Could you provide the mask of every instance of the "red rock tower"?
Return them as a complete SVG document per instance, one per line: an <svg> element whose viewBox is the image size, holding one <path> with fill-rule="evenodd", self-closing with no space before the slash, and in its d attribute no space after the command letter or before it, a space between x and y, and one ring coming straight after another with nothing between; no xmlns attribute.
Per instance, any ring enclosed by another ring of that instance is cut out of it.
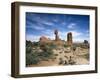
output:
<svg viewBox="0 0 100 80"><path fill-rule="evenodd" d="M59 40L58 31L59 30L55 30L54 32L55 36L55 40L58 41Z"/></svg>
<svg viewBox="0 0 100 80"><path fill-rule="evenodd" d="M73 42L72 37L72 33L70 31L67 35L67 45L70 45L71 46Z"/></svg>

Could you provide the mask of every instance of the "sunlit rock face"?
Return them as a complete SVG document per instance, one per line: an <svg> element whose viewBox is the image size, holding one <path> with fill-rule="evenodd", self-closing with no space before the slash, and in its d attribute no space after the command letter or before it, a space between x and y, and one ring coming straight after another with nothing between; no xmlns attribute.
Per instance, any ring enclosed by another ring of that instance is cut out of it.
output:
<svg viewBox="0 0 100 80"><path fill-rule="evenodd" d="M41 36L40 38L40 42L47 42L48 40L48 38L44 36Z"/></svg>
<svg viewBox="0 0 100 80"><path fill-rule="evenodd" d="M44 45L47 44L53 43L51 42L53 41L48 38L44 36L41 36L39 42L41 42L39 43L43 45L44 43Z"/></svg>

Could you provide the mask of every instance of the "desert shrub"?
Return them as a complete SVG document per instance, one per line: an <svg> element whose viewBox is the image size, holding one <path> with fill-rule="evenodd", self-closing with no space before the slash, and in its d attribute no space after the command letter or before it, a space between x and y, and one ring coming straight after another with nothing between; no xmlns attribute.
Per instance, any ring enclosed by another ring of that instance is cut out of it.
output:
<svg viewBox="0 0 100 80"><path fill-rule="evenodd" d="M89 60L89 53L88 53L82 56L86 59Z"/></svg>
<svg viewBox="0 0 100 80"><path fill-rule="evenodd" d="M77 50L76 49L75 45L73 48L73 51Z"/></svg>
<svg viewBox="0 0 100 80"><path fill-rule="evenodd" d="M66 48L71 46L64 44L63 46Z"/></svg>
<svg viewBox="0 0 100 80"><path fill-rule="evenodd" d="M28 54L32 52L32 45L33 45L31 41L27 41L26 39L26 54Z"/></svg>
<svg viewBox="0 0 100 80"><path fill-rule="evenodd" d="M31 53L26 53L26 65L36 64L40 61L39 60L38 52L32 50L32 48L31 48L30 52ZM27 50L25 51L27 52Z"/></svg>
<svg viewBox="0 0 100 80"><path fill-rule="evenodd" d="M35 53L31 54L33 53L29 54L26 54L26 65L37 64L39 62L39 58L37 54Z"/></svg>
<svg viewBox="0 0 100 80"><path fill-rule="evenodd" d="M27 41L26 39L26 47L30 47L34 44L30 41Z"/></svg>
<svg viewBox="0 0 100 80"><path fill-rule="evenodd" d="M55 44L51 43L50 45L49 43L49 47L52 49L53 49L57 47Z"/></svg>
<svg viewBox="0 0 100 80"><path fill-rule="evenodd" d="M40 46L39 45L39 42L33 42L33 46L36 47Z"/></svg>
<svg viewBox="0 0 100 80"><path fill-rule="evenodd" d="M65 48L68 47L66 44L63 45Z"/></svg>
<svg viewBox="0 0 100 80"><path fill-rule="evenodd" d="M42 54L42 56L50 58L48 57L51 57L53 55L53 51L48 47L45 47L45 51L44 51L40 54Z"/></svg>
<svg viewBox="0 0 100 80"><path fill-rule="evenodd" d="M32 47L26 47L26 54L28 54L32 52Z"/></svg>
<svg viewBox="0 0 100 80"><path fill-rule="evenodd" d="M58 54L55 54L55 56L58 56Z"/></svg>
<svg viewBox="0 0 100 80"><path fill-rule="evenodd" d="M26 41L26 65L37 64L39 61L38 53L32 49L33 47L33 43L30 41Z"/></svg>
<svg viewBox="0 0 100 80"><path fill-rule="evenodd" d="M54 55L52 49L49 45L41 45L41 49L43 50L40 54L41 56L42 61L43 60L52 58Z"/></svg>
<svg viewBox="0 0 100 80"><path fill-rule="evenodd" d="M40 49L42 49L42 52L40 52L37 50L33 50L32 47L33 49L32 45L29 45L30 43L26 45L26 65L29 65L36 64L43 60L47 60L53 57L53 53L52 48L47 45L42 45L41 44ZM35 45L37 46L39 44L36 43Z"/></svg>
<svg viewBox="0 0 100 80"><path fill-rule="evenodd" d="M76 64L76 63L70 55L69 61L68 59L68 64L72 65Z"/></svg>

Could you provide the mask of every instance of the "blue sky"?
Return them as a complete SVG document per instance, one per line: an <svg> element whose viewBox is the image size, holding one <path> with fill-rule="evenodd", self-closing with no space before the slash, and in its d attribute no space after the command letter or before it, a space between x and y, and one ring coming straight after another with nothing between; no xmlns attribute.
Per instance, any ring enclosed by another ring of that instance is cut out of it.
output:
<svg viewBox="0 0 100 80"><path fill-rule="evenodd" d="M89 15L80 15L64 14L59 14L43 13L38 13L26 12L26 40L34 41L38 41L41 35L42 36L46 36L46 37L51 39L53 40L55 38L54 31L56 28L59 32L58 31L59 35L59 36L61 39L66 41L67 39L67 34L68 32L72 32L73 34L73 41L76 42L83 42L84 40L88 40L89 42Z"/></svg>

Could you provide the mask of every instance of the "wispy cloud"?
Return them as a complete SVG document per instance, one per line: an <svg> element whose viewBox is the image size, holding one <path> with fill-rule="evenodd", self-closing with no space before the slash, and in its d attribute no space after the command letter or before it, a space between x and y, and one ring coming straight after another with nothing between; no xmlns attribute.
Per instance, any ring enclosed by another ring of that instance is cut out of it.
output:
<svg viewBox="0 0 100 80"><path fill-rule="evenodd" d="M54 34L54 30L48 29L44 31L42 31L42 35L43 35L53 40L55 36Z"/></svg>
<svg viewBox="0 0 100 80"><path fill-rule="evenodd" d="M47 25L52 25L50 26L54 25L53 22L49 21L43 20L39 23Z"/></svg>
<svg viewBox="0 0 100 80"><path fill-rule="evenodd" d="M58 33L60 39L67 41L67 34L70 32L72 32L73 41L76 42L83 42L84 40L88 40L89 42L89 37L88 36L84 36L84 34L80 32L75 31L63 32L59 31L59 35ZM52 32L49 30L45 31L44 32L44 33L40 35L28 35L26 36L26 40L29 40L33 42L34 41L39 41L40 37L43 36L44 36L51 39L52 40L56 39L55 38L55 34L54 36L53 30Z"/></svg>
<svg viewBox="0 0 100 80"><path fill-rule="evenodd" d="M33 26L34 29L39 30L44 30L45 28L41 26Z"/></svg>
<svg viewBox="0 0 100 80"><path fill-rule="evenodd" d="M82 37L84 38L73 38L73 41L76 42L84 42L84 40L88 40L89 42L89 39L87 38Z"/></svg>
<svg viewBox="0 0 100 80"><path fill-rule="evenodd" d="M75 42L83 42L84 40L88 40L89 42L89 34L87 34L83 35L85 34L79 31L77 31L73 30L75 31L70 31L68 32L72 32L73 40Z"/></svg>
<svg viewBox="0 0 100 80"><path fill-rule="evenodd" d="M59 35L63 40L67 40L67 34L70 32L72 33L73 40L74 38L77 42L77 39L81 37L81 36L84 34L78 31L73 30L73 31L62 31L64 32L59 31Z"/></svg>
<svg viewBox="0 0 100 80"><path fill-rule="evenodd" d="M74 35L72 36L75 37L83 35L83 33L78 31L72 30L73 31L69 31L66 33L70 32Z"/></svg>
<svg viewBox="0 0 100 80"><path fill-rule="evenodd" d="M31 35L27 35L26 38L26 40L29 40L33 42L33 41L37 41L35 42L39 41L39 40L41 36Z"/></svg>
<svg viewBox="0 0 100 80"><path fill-rule="evenodd" d="M67 38L67 34L68 32L72 32L73 36L73 40L77 41L81 40L81 41L85 39L89 39L89 27L88 29L89 25L89 19L88 21L89 16L80 15L60 14L54 14L38 13L29 13L27 14L26 15L26 28L27 28L26 30L27 40L38 41L41 35L42 36L47 36L45 37L53 39L55 38L54 31L56 29L58 29L59 33L59 37L63 40L66 40ZM79 21L81 22L76 22ZM83 34L85 33L86 35Z"/></svg>
<svg viewBox="0 0 100 80"><path fill-rule="evenodd" d="M29 28L37 30L44 30L46 29L42 26L33 24L33 25L27 27Z"/></svg>
<svg viewBox="0 0 100 80"><path fill-rule="evenodd" d="M47 30L41 32L44 34L50 34L48 35L53 34L53 30L49 29L45 29Z"/></svg>
<svg viewBox="0 0 100 80"><path fill-rule="evenodd" d="M74 29L76 27L76 23L70 23L67 27L70 29Z"/></svg>

